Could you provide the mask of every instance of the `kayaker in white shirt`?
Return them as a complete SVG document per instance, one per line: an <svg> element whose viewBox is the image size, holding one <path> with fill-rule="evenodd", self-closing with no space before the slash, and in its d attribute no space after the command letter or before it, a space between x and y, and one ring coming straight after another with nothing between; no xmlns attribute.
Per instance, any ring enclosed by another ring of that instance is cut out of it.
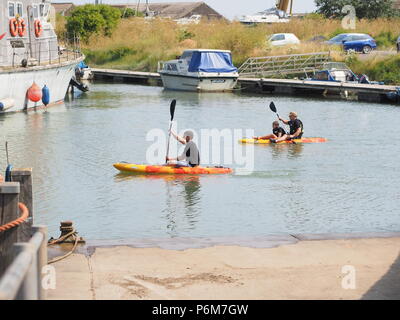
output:
<svg viewBox="0 0 400 320"><path fill-rule="evenodd" d="M177 161L177 165L194 167L199 166L200 162L200 158L199 151L196 144L193 141L193 132L188 130L184 132L184 137L181 137L171 130L171 134L181 143L186 145L184 150L182 154L176 158L166 157L166 161Z"/></svg>

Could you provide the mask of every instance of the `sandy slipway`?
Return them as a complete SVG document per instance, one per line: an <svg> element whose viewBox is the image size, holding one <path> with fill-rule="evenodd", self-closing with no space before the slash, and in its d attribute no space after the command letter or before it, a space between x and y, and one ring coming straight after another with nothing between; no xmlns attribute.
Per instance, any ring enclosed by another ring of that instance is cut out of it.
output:
<svg viewBox="0 0 400 320"><path fill-rule="evenodd" d="M400 233L383 233L382 234L318 235L277 236L241 239L177 239L163 240L159 239L114 241L97 241L80 248L77 253L53 265L56 269L56 289L48 291L48 299L307 299L400 299ZM60 254L59 250L50 252L51 255Z"/></svg>

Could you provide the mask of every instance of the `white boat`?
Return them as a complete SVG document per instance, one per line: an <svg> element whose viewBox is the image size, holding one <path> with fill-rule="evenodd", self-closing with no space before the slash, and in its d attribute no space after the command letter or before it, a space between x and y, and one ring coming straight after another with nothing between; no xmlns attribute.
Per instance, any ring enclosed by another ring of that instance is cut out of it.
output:
<svg viewBox="0 0 400 320"><path fill-rule="evenodd" d="M253 15L246 15L239 19L239 20L242 24L246 24L250 25L262 23L286 23L290 21L290 17L289 16L285 11L277 9L278 8L271 8L258 13L257 13Z"/></svg>
<svg viewBox="0 0 400 320"><path fill-rule="evenodd" d="M161 76L164 88L172 90L191 91L204 91L208 92L231 91L236 84L239 76L237 67L233 66L231 52L226 50L196 49L192 50L186 50L179 59L163 62L159 62L158 71Z"/></svg>
<svg viewBox="0 0 400 320"><path fill-rule="evenodd" d="M73 46L65 46L69 49L62 49L51 23L48 22L51 6L50 2L46 0L20 0L16 1L1 1L0 8L0 113L27 110L41 107L45 104L50 105L63 101L71 79L74 75L75 67L85 57L79 52L76 40ZM41 90L46 85L47 94L45 99L40 99L34 103L29 97L28 90L35 83Z"/></svg>

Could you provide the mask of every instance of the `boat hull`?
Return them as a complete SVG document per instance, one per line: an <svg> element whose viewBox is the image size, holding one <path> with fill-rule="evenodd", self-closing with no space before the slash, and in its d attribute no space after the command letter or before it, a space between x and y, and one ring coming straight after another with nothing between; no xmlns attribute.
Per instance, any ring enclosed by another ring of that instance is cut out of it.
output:
<svg viewBox="0 0 400 320"><path fill-rule="evenodd" d="M11 100L14 102L1 110L0 113L9 112L15 112L43 107L42 101L35 103L26 98L27 89L35 82L41 89L46 84L50 91L50 105L63 101L71 79L74 74L75 67L84 57L55 65L42 66L26 68L20 68L4 71L0 71L0 83L2 84L0 87L0 102L3 100Z"/></svg>
<svg viewBox="0 0 400 320"><path fill-rule="evenodd" d="M166 166L158 165L145 165L135 164L121 163L117 163L113 165L117 170L127 173L150 174L190 174L194 175L203 174L228 174L233 172L233 170L229 168L207 167L178 167L170 165Z"/></svg>
<svg viewBox="0 0 400 320"><path fill-rule="evenodd" d="M188 91L197 92L227 92L232 91L235 86L237 82L238 77L222 77L195 77L176 75L161 73L161 78L165 89L170 90Z"/></svg>

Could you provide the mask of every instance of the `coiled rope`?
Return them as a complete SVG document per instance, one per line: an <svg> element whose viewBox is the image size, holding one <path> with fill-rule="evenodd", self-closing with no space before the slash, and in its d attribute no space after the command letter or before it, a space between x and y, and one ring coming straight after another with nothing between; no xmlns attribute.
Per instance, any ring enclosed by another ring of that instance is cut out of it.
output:
<svg viewBox="0 0 400 320"><path fill-rule="evenodd" d="M29 211L26 206L22 203L18 203L18 205L19 209L22 213L20 217L12 221L1 226L0 227L0 232L4 232L5 231L13 228L16 227L24 222L29 216Z"/></svg>
<svg viewBox="0 0 400 320"><path fill-rule="evenodd" d="M71 236L75 236L75 241L73 247L68 253L64 255L53 259L48 261L48 264L51 264L59 261L71 255L75 250L79 241L79 238L76 230L74 228L72 231L59 238L49 242L47 246L51 246L64 241L66 239Z"/></svg>

